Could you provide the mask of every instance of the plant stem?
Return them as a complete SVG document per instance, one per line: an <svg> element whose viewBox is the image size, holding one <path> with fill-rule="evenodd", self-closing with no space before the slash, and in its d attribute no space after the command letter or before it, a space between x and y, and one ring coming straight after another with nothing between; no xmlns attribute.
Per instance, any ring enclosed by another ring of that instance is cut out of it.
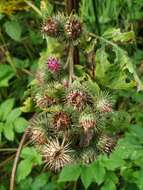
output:
<svg viewBox="0 0 143 190"><path fill-rule="evenodd" d="M69 66L69 85L71 85L74 74L74 61L73 63L74 60L73 59L74 47L72 43L71 42L69 49L69 64L68 62Z"/></svg>
<svg viewBox="0 0 143 190"><path fill-rule="evenodd" d="M6 159L2 162L0 163L0 167L2 167L6 164L8 163L6 162L12 161L10 160L14 159L15 155L16 154L12 155Z"/></svg>
<svg viewBox="0 0 143 190"><path fill-rule="evenodd" d="M27 0L23 1L30 7L41 17L42 17L42 12L31 2Z"/></svg>
<svg viewBox="0 0 143 190"><path fill-rule="evenodd" d="M21 150L26 139L27 131L25 131L25 133L23 135L19 144L19 146L17 150L16 156L14 161L11 175L10 182L10 190L14 190L14 185L16 172L17 166L19 159L19 155L20 157Z"/></svg>
<svg viewBox="0 0 143 190"><path fill-rule="evenodd" d="M2 148L1 147L0 152L14 152L18 150L15 148Z"/></svg>
<svg viewBox="0 0 143 190"><path fill-rule="evenodd" d="M78 46L74 46L72 42L70 42L69 49L69 54L67 60L67 64L65 64L69 66L69 85L71 85L73 76L74 76L74 66L75 64L79 64L79 53ZM65 5L66 11L68 14L69 15L75 10L77 13L78 11L79 0L65 0Z"/></svg>

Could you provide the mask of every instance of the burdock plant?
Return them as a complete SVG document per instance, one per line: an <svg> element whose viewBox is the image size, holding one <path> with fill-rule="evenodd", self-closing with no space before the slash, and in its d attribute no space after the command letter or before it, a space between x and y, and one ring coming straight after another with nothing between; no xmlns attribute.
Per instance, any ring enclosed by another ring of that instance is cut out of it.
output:
<svg viewBox="0 0 143 190"><path fill-rule="evenodd" d="M42 31L46 38L55 38L59 42L61 34L61 39L64 39L63 43L67 48L67 53L58 57L56 54L52 54L43 61L43 66L37 71L38 75L44 78L37 77L33 86L32 87L32 98L35 105L35 109L36 113L31 120L27 132L31 142L38 150L42 156L45 166L51 170L58 171L68 164L75 163L79 163L88 164L96 159L99 154L109 154L113 151L116 144L116 138L106 132L106 120L107 120L114 115L113 108L113 102L109 93L99 90L92 89L89 84L94 82L93 78L85 72L84 75L80 75L76 74L75 62L74 58L75 46L80 45L80 41L84 32L84 26L76 15L70 14L68 17L66 14L64 19L57 19L59 16L48 17L44 22L42 26ZM88 77L83 76L88 75Z"/></svg>

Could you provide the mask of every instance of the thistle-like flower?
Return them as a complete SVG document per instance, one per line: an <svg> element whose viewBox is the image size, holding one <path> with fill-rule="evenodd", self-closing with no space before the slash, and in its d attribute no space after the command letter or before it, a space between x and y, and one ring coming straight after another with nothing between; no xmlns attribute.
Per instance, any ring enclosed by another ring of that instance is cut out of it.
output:
<svg viewBox="0 0 143 190"><path fill-rule="evenodd" d="M112 107L113 105L113 101L111 97L110 97L108 93L104 92L103 92L99 94L97 98L97 103L96 101L97 109L102 113L108 113L113 111Z"/></svg>
<svg viewBox="0 0 143 190"><path fill-rule="evenodd" d="M88 131L89 129L96 128L96 124L97 124L95 115L92 113L85 113L81 114L81 115L79 119L79 123L81 127L84 127L82 128L86 131Z"/></svg>
<svg viewBox="0 0 143 190"><path fill-rule="evenodd" d="M35 77L38 85L40 86L44 85L45 75L45 74L42 69L39 69L36 73Z"/></svg>
<svg viewBox="0 0 143 190"><path fill-rule="evenodd" d="M55 100L51 97L47 95L45 95L41 96L40 94L36 94L35 98L36 104L36 106L42 109L46 108L54 104L55 102Z"/></svg>
<svg viewBox="0 0 143 190"><path fill-rule="evenodd" d="M111 137L106 134L101 134L101 137L100 135L99 140L97 146L100 151L104 153L109 154L114 150L116 144L116 140L115 139Z"/></svg>
<svg viewBox="0 0 143 190"><path fill-rule="evenodd" d="M93 148L86 148L81 152L80 157L80 161L84 164L88 164L94 161L95 159L96 161L97 155L97 154Z"/></svg>
<svg viewBox="0 0 143 190"><path fill-rule="evenodd" d="M71 121L71 120L68 114L62 111L58 111L60 112L56 112L53 116L53 127L54 125L55 129L60 130L64 130L70 127Z"/></svg>
<svg viewBox="0 0 143 190"><path fill-rule="evenodd" d="M47 141L47 139L45 131L43 128L35 127L30 127L27 129L27 133L30 139L30 141L32 144L39 145L44 145Z"/></svg>
<svg viewBox="0 0 143 190"><path fill-rule="evenodd" d="M44 161L46 165L46 167L47 167L52 170L54 171L58 171L62 168L67 164L71 163L73 160L71 156L72 150L70 149L70 145L68 142L67 145L63 139L63 141L61 144L58 139L51 139L45 146L43 152Z"/></svg>
<svg viewBox="0 0 143 190"><path fill-rule="evenodd" d="M86 92L78 90L79 89L75 90L77 89L71 91L67 94L66 99L66 101L68 105L72 106L73 108L78 110L79 111L83 110L86 105L88 102L88 96Z"/></svg>
<svg viewBox="0 0 143 190"><path fill-rule="evenodd" d="M56 73L57 72L60 70L61 66L58 60L54 57L50 57L47 61L47 63L49 71Z"/></svg>
<svg viewBox="0 0 143 190"><path fill-rule="evenodd" d="M76 40L80 35L82 31L82 26L79 20L76 19L75 16L71 15L68 19L65 24L65 31L66 35L69 39Z"/></svg>
<svg viewBox="0 0 143 190"><path fill-rule="evenodd" d="M42 29L41 30L44 35L47 35L51 37L57 37L60 31L60 23L58 22L59 21L54 18L54 17L50 17L45 21L43 22Z"/></svg>
<svg viewBox="0 0 143 190"><path fill-rule="evenodd" d="M39 113L41 114L36 114L31 118L29 126L27 129L27 133L30 139L31 143L39 145L42 145L46 143L48 138L48 132L49 134L48 127L49 125L47 113Z"/></svg>

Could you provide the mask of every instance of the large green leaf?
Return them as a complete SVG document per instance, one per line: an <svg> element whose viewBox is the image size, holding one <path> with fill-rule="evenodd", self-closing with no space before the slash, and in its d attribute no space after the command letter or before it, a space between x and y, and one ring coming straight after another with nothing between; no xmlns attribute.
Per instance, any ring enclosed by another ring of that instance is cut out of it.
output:
<svg viewBox="0 0 143 190"><path fill-rule="evenodd" d="M46 183L50 181L49 180L50 175L47 171L46 173L43 173L37 176L31 186L31 190L35 190L44 189L42 190L46 189L42 187L46 187L48 184Z"/></svg>
<svg viewBox="0 0 143 190"><path fill-rule="evenodd" d="M3 128L3 132L6 138L7 139L11 141L15 140L14 139L14 135L13 124L11 123L5 123Z"/></svg>
<svg viewBox="0 0 143 190"><path fill-rule="evenodd" d="M64 167L61 172L59 178L59 180L57 181L61 182L72 181L76 181L79 177L81 173L81 169L80 165L76 164L72 165L69 165Z"/></svg>
<svg viewBox="0 0 143 190"><path fill-rule="evenodd" d="M142 190L143 188L143 179L142 181L143 177L143 169L141 170L140 170L136 172L135 171L133 175L135 176L133 177L137 177L136 178L135 182L140 190Z"/></svg>
<svg viewBox="0 0 143 190"><path fill-rule="evenodd" d="M103 165L102 164L99 160L98 160L94 162L92 166L94 169L94 178L97 184L101 184L104 180L106 172Z"/></svg>
<svg viewBox="0 0 143 190"><path fill-rule="evenodd" d="M6 33L14 40L16 41L20 41L22 32L22 30L21 26L18 21L7 21L7 23L6 21L4 25Z"/></svg>
<svg viewBox="0 0 143 190"><path fill-rule="evenodd" d="M14 73L11 67L11 66L5 64L4 66L4 64L0 64L0 87L7 87L9 85L9 81L14 75Z"/></svg>
<svg viewBox="0 0 143 190"><path fill-rule="evenodd" d="M28 159L24 159L26 160L23 160L19 163L17 171L17 181L19 182L25 178L25 177L29 175L32 169L32 165L33 165L32 161Z"/></svg>
<svg viewBox="0 0 143 190"><path fill-rule="evenodd" d="M101 48L96 51L96 55L95 59L96 63L96 77L102 81L103 81L106 75L106 72L110 69L111 65L108 59L108 55L105 51L105 47L103 47Z"/></svg>
<svg viewBox="0 0 143 190"><path fill-rule="evenodd" d="M7 117L7 122L11 123L12 122L13 122L20 116L21 112L19 108L16 108L12 110Z"/></svg>
<svg viewBox="0 0 143 190"><path fill-rule="evenodd" d="M124 43L131 42L135 40L135 35L133 31L125 32L121 32L119 28L118 29L114 28L109 28L111 29L106 30L103 35L103 37L107 38L105 39L110 39L115 42L119 42Z"/></svg>
<svg viewBox="0 0 143 190"><path fill-rule="evenodd" d="M10 98L12 99L8 99L1 104L0 107L0 120L5 121L9 113L12 109L14 105L14 99Z"/></svg>
<svg viewBox="0 0 143 190"><path fill-rule="evenodd" d="M107 175L106 176L105 179L104 184L101 188L101 190L116 190L116 184L118 183L118 179L116 175L114 173L110 172L109 172L105 174Z"/></svg>
<svg viewBox="0 0 143 190"><path fill-rule="evenodd" d="M104 163L106 168L109 170L115 171L114 170L116 169L122 167L120 166L124 166L125 162L124 161L121 157L119 157L115 154L114 154L110 156L108 160L107 159L105 163Z"/></svg>
<svg viewBox="0 0 143 190"><path fill-rule="evenodd" d="M103 186L102 185L101 190L116 190L116 186L114 182L112 181L108 181L106 182L105 182Z"/></svg>
<svg viewBox="0 0 143 190"><path fill-rule="evenodd" d="M14 122L14 127L16 132L20 133L24 132L25 129L28 125L28 121L25 119L21 117L18 117Z"/></svg>
<svg viewBox="0 0 143 190"><path fill-rule="evenodd" d="M42 159L40 154L37 152L35 148L31 147L27 147L23 149L21 153L21 156L22 158L31 160L34 164L36 164L40 165L42 163Z"/></svg>
<svg viewBox="0 0 143 190"><path fill-rule="evenodd" d="M94 176L95 172L93 166L91 165L87 166L82 166L81 176L81 180L85 188L86 190L94 180Z"/></svg>

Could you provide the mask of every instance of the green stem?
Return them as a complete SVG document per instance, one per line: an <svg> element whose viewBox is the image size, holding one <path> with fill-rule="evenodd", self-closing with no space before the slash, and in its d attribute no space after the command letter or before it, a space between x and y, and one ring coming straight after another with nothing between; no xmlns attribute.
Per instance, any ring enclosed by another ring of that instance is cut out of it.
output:
<svg viewBox="0 0 143 190"><path fill-rule="evenodd" d="M25 0L24 2L30 7L41 17L42 17L42 13L32 2Z"/></svg>

